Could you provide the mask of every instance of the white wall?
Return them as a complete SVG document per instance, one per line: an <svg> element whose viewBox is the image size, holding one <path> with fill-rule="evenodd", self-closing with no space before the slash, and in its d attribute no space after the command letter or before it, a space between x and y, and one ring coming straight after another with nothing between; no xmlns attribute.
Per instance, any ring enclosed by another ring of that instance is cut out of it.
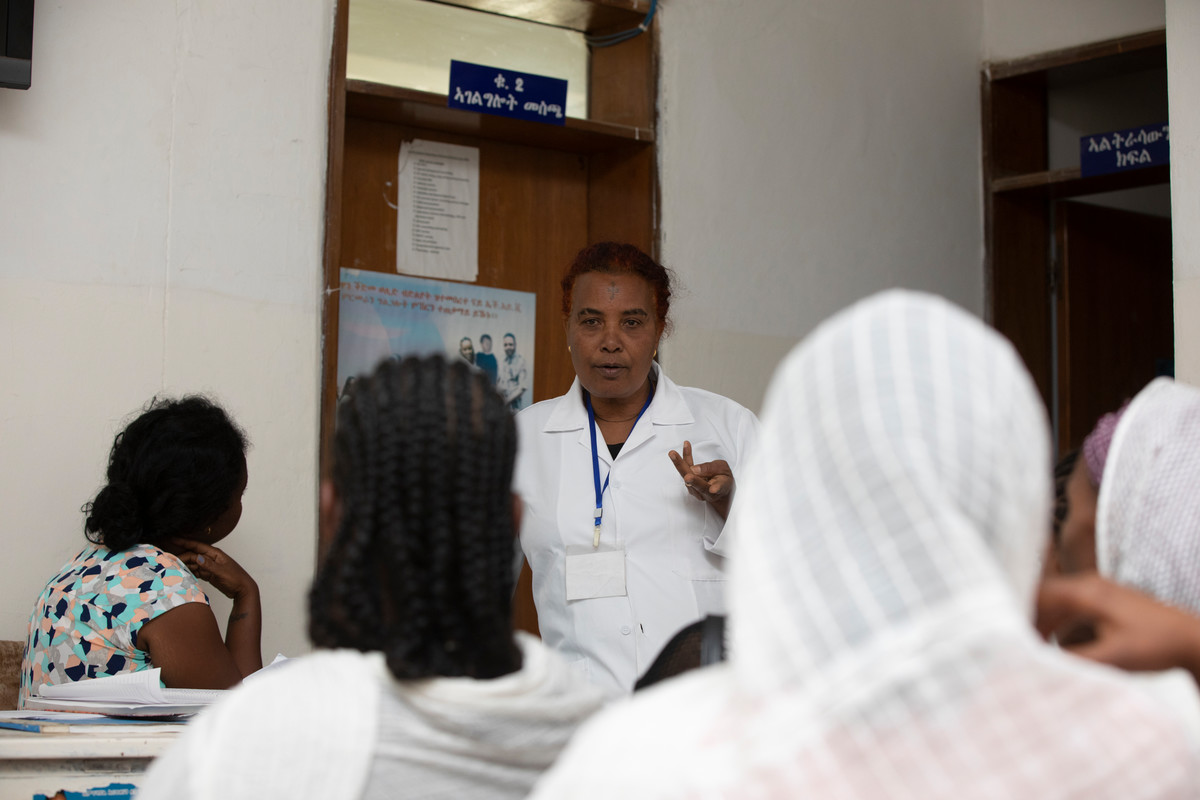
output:
<svg viewBox="0 0 1200 800"><path fill-rule="evenodd" d="M984 60L1010 59L1160 28L1165 24L1165 0L930 0L920 3L879 0L711 0L702 4L668 0L661 3L660 148L662 255L688 289L675 304L676 333L662 348L664 364L676 380L713 389L756 409L777 360L821 319L856 299L891 285L936 291L978 313L983 303L979 71Z"/></svg>
<svg viewBox="0 0 1200 800"><path fill-rule="evenodd" d="M101 484L106 452L121 421L157 392L210 391L227 404L253 437L245 517L227 546L259 579L266 601L265 652L305 649L303 599L312 566L318 415L320 270L328 60L333 0L299 7L289 0L86 3L44 0L37 7L33 90L0 90L0 534L9 570L0 588L0 638L22 638L32 600L42 583L82 541L79 507ZM660 116L663 255L688 289L676 303L677 331L662 352L675 379L720 391L756 409L777 359L820 320L849 302L890 285L936 290L978 313L983 298L978 77L981 60L1016 57L1159 27L1169 10L1179 370L1185 379L1200 376L1200 157L1200 101L1185 92L1200 79L1200 9L1193 0L930 0L920 5L886 0L666 0L662 6Z"/></svg>
<svg viewBox="0 0 1200 800"><path fill-rule="evenodd" d="M107 452L119 425L156 393L210 392L234 414L253 439L244 517L225 548L255 575L264 594L265 652L305 650L302 602L312 566L315 538L321 271L328 65L332 30L332 0L298 6L290 0L85 3L45 0L36 7L32 89L25 92L0 90L0 373L0 531L8 570L0 587L0 639L23 639L32 603L45 580L83 544L81 507L102 484Z"/></svg>
<svg viewBox="0 0 1200 800"><path fill-rule="evenodd" d="M984 24L983 60L1007 60L1095 42L1161 28L1165 25L1165 0L982 0Z"/></svg>
<svg viewBox="0 0 1200 800"><path fill-rule="evenodd" d="M715 390L756 409L779 357L821 320L853 301L886 287L901 286L937 292L980 314L983 302L979 72L982 13L979 2L932 0L920 4L878 0L709 0L700 4L668 0L661 6L660 139L662 255L690 292L673 307L677 331L662 349L665 366L675 380Z"/></svg>
<svg viewBox="0 0 1200 800"><path fill-rule="evenodd" d="M1167 19L1169 91L1171 130L1171 186L1173 217L1173 246L1175 287L1176 375L1180 379L1200 386L1200 100L1195 89L1200 81L1200 4L1193 0L1167 0Z"/></svg>

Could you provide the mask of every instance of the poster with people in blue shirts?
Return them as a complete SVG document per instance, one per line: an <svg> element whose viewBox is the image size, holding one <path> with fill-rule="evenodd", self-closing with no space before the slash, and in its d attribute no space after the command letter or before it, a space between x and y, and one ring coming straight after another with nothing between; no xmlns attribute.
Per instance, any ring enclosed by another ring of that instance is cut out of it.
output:
<svg viewBox="0 0 1200 800"><path fill-rule="evenodd" d="M487 374L514 412L532 403L536 298L534 293L352 269L340 270L337 381L340 397L352 386L356 376L370 372L382 358L437 353L462 358Z"/></svg>

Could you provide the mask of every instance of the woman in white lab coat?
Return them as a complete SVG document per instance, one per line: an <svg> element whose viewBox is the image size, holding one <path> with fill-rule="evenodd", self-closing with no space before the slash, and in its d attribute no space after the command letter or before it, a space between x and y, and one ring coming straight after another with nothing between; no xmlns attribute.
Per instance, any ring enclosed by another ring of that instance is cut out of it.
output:
<svg viewBox="0 0 1200 800"><path fill-rule="evenodd" d="M708 614L724 614L725 529L734 496L735 477L756 439L757 421L752 413L733 401L710 392L676 385L653 360L668 321L671 289L666 269L631 244L600 243L581 250L563 278L563 318L576 379L566 395L531 406L518 415L519 447L515 488L525 502L520 542L532 570L534 596L542 639L609 694L626 693L676 631Z"/></svg>

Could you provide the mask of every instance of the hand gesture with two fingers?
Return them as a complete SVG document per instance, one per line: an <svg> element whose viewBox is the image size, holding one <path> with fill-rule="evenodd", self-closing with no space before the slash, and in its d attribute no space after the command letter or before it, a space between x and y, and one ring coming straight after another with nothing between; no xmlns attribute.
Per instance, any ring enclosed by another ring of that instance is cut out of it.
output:
<svg viewBox="0 0 1200 800"><path fill-rule="evenodd" d="M735 484L731 469L725 460L716 460L699 464L694 463L690 441L684 441L682 457L676 450L669 451L669 456L692 496L712 505L713 509L723 520L727 518L732 500Z"/></svg>

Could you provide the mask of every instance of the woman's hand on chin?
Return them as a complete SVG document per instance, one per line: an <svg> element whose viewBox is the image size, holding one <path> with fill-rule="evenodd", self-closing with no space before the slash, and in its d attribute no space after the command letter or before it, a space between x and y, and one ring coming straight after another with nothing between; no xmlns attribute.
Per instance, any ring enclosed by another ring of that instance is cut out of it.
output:
<svg viewBox="0 0 1200 800"><path fill-rule="evenodd" d="M690 441L684 441L682 457L676 450L669 451L669 456L692 496L710 504L723 519L727 518L735 486L735 481L728 463L723 460L716 460L699 464L694 464Z"/></svg>
<svg viewBox="0 0 1200 800"><path fill-rule="evenodd" d="M257 583L240 564L222 550L214 546L187 539L173 539L168 544L168 550L176 555L185 563L195 576L209 583L227 597L235 599L248 593L258 593Z"/></svg>

